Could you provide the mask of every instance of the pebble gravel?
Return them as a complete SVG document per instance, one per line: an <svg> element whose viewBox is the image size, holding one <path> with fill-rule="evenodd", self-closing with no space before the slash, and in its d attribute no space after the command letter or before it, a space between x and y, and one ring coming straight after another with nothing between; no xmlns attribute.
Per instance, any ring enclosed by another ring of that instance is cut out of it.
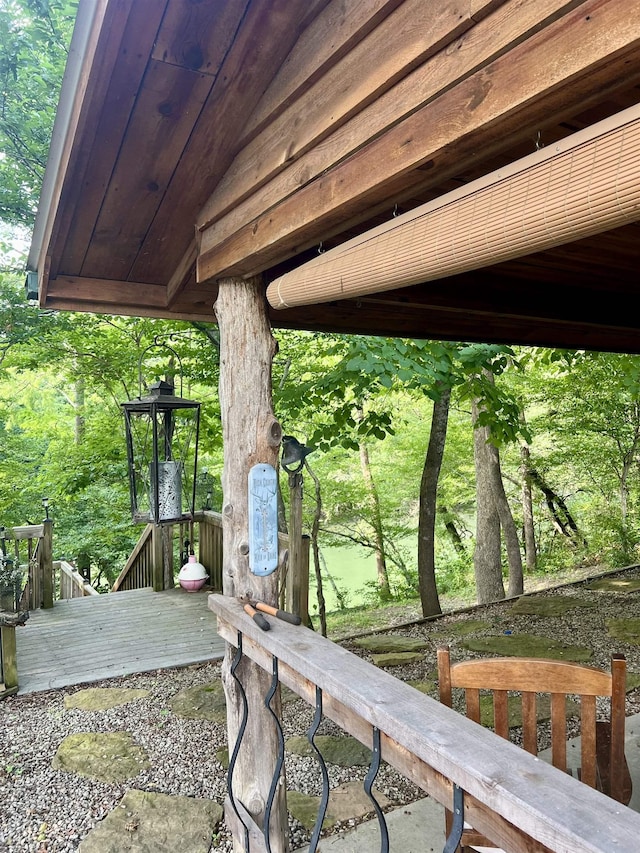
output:
<svg viewBox="0 0 640 853"><path fill-rule="evenodd" d="M116 806L128 788L223 801L226 794L226 773L215 754L226 746L226 726L177 716L169 708L170 699L180 690L220 678L219 661L177 670L164 670L93 683L91 687L125 687L149 689L149 696L104 711L92 711L64 707L64 696L82 688L78 686L33 694L9 696L0 701L0 852L14 853L64 853L77 850L81 840ZM625 653L629 671L640 674L640 645L620 643L607 634L607 618L626 616L640 619L640 592L619 593L589 592L582 581L553 590L554 594L597 598L596 608L570 610L561 617L513 616L510 612L512 602L502 602L444 615L436 620L394 625L388 632L424 639L428 647L421 661L391 669L395 676L407 681L433 679L436 649L445 641L451 646L453 658L474 655L462 649L454 624L466 620L483 620L483 626L473 632L473 637L501 633L538 633L572 645L585 645L593 650L592 665L608 668L612 652ZM147 752L152 766L124 784L107 784L52 768L52 760L61 741L70 733L128 731ZM320 774L314 759L287 754L285 764L288 787L314 795L321 794ZM424 794L410 782L383 763L376 785L395 805L406 805ZM283 705L284 736L306 734L314 712L299 699ZM331 787L356 779L363 780L368 768L329 766ZM293 849L308 841L310 835L294 818L289 821ZM232 851L231 840L223 824L212 842L211 851ZM627 714L640 713L640 689L627 694ZM341 734L330 720L323 720L319 734ZM366 658L368 654L347 638L340 641L354 653ZM622 572L623 577L640 577L640 566Z"/></svg>

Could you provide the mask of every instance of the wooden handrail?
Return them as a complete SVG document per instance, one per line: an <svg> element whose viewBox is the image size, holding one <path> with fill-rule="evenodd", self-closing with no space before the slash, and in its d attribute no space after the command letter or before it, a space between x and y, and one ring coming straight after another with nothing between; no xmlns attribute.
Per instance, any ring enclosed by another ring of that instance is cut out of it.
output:
<svg viewBox="0 0 640 853"><path fill-rule="evenodd" d="M465 810L474 826L513 853L530 853L549 850L558 853L636 853L640 834L640 815L532 755L309 629L272 618L270 631L263 632L244 611L240 602L228 596L209 595L209 608L218 615L218 633L233 646L238 646L238 631L242 634L243 653L269 673L276 656L280 681L314 706L316 685L322 690L324 715L363 743L371 747L373 727L381 732L382 758L443 805L451 807L453 782L465 790Z"/></svg>
<svg viewBox="0 0 640 853"><path fill-rule="evenodd" d="M123 589L132 589L141 588L152 585L152 544L153 524L147 524L143 530L133 550L120 574L112 586L111 593Z"/></svg>
<svg viewBox="0 0 640 853"><path fill-rule="evenodd" d="M10 528L2 528L2 538L6 541L13 540L15 544L15 559L19 564L28 566L28 578L21 598L20 607L30 610L53 607L54 593L54 572L52 554L52 529L53 525L50 520L37 525L27 525ZM27 542L27 551L26 560L22 560L22 556L20 552L20 542Z"/></svg>
<svg viewBox="0 0 640 853"><path fill-rule="evenodd" d="M60 573L60 591L59 596L60 600L66 600L94 595L99 595L98 591L88 583L82 575L71 565L65 561L58 561L53 565L58 568Z"/></svg>

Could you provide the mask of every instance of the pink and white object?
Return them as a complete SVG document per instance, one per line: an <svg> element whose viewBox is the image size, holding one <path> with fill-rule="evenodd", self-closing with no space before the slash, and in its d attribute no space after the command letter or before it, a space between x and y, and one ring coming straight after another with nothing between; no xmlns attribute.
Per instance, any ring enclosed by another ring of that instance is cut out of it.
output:
<svg viewBox="0 0 640 853"><path fill-rule="evenodd" d="M204 585L209 577L204 566L196 560L195 555L190 555L187 562L181 569L178 576L179 583L182 588L188 591L196 591L201 589Z"/></svg>

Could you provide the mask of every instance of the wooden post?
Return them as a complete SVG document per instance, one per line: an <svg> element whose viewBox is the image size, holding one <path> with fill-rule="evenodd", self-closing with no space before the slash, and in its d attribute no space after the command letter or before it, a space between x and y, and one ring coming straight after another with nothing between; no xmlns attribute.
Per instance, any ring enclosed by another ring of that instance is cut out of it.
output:
<svg viewBox="0 0 640 853"><path fill-rule="evenodd" d="M43 535L39 545L39 556L40 576L42 579L42 608L52 608L54 600L54 571L52 555L52 533L53 523L50 519L46 519L43 523Z"/></svg>
<svg viewBox="0 0 640 853"><path fill-rule="evenodd" d="M249 567L248 473L252 466L261 463L276 466L282 431L272 411L271 388L271 367L276 345L271 333L262 281L258 278L247 280L230 278L219 280L218 297L214 307L220 330L220 401L224 451L223 484L223 591L226 596L248 596L276 605L278 571L264 577L252 574ZM261 829L278 754L277 733L273 718L264 705L272 677L246 657L236 673L241 680L248 704L248 722L233 774L233 792L254 823ZM222 673L227 700L227 721L230 752L234 748L242 716L242 699L230 669L236 649L228 643ZM272 809L269 836L271 853L285 853L289 849L285 782L283 773ZM243 833L234 832L234 853L245 853ZM271 703L276 715L281 714L279 690ZM228 808L228 824L233 825L234 810Z"/></svg>
<svg viewBox="0 0 640 853"><path fill-rule="evenodd" d="M164 587L164 539L161 525L154 524L152 531L152 576L153 592L163 591Z"/></svg>
<svg viewBox="0 0 640 853"><path fill-rule="evenodd" d="M0 626L0 646L2 679L7 692L12 692L18 689L17 657L16 648L15 626Z"/></svg>
<svg viewBox="0 0 640 853"><path fill-rule="evenodd" d="M171 589L175 586L174 577L174 542L173 544L174 529L174 525L163 525L161 529L163 542L163 554L162 558L163 572L163 580L162 589Z"/></svg>
<svg viewBox="0 0 640 853"><path fill-rule="evenodd" d="M296 471L288 474L290 497L289 542L289 560L286 591L286 609L301 616L303 624L308 625L309 552L309 543L302 534L302 512L303 478L302 471Z"/></svg>

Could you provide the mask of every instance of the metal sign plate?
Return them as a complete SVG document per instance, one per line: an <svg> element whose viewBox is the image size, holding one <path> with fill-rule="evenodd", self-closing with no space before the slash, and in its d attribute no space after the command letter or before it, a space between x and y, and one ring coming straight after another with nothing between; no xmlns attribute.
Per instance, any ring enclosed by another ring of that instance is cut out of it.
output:
<svg viewBox="0 0 640 853"><path fill-rule="evenodd" d="M262 576L269 575L277 568L278 562L277 488L277 474L273 466L266 464L257 464L250 469L248 477L249 523L249 565L252 573Z"/></svg>

